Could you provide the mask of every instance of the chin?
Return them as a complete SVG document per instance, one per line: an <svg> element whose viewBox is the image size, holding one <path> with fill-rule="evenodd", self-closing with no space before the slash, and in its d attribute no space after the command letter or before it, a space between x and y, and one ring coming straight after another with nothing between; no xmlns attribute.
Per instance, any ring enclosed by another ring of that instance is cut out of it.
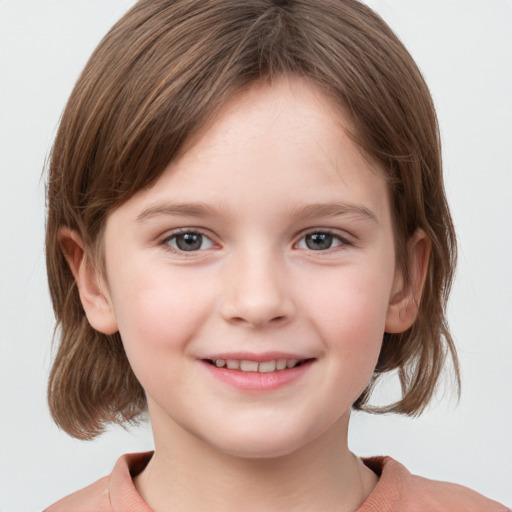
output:
<svg viewBox="0 0 512 512"><path fill-rule="evenodd" d="M224 448L220 447L224 454L242 459L269 459L285 457L295 452L299 448L293 445L282 446L282 444L270 443L265 445L253 446L249 447L248 445L232 446Z"/></svg>
<svg viewBox="0 0 512 512"><path fill-rule="evenodd" d="M235 433L226 431L220 439L203 439L219 451L227 455L244 459L267 459L284 457L297 451L309 444L312 439L296 432L295 433L279 431L269 429L265 431Z"/></svg>

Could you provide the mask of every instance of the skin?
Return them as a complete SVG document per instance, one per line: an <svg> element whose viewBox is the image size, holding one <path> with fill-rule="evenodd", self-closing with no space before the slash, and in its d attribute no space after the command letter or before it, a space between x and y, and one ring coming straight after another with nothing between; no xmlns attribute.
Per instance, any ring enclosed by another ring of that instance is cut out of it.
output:
<svg viewBox="0 0 512 512"><path fill-rule="evenodd" d="M355 510L374 489L378 477L348 450L347 432L351 406L366 386L374 370L385 331L400 332L411 326L415 316L414 297L419 298L428 260L428 239L419 231L409 243L412 284L408 287L397 269L388 189L381 171L371 165L341 127L339 112L319 90L302 79L285 78L272 85L258 83L226 104L214 122L197 134L179 159L171 163L153 187L139 192L108 216L104 237L105 276L98 276L84 255L84 246L78 234L63 227L59 240L76 278L86 313L92 326L105 334L120 331L131 366L146 391L156 450L147 468L134 480L138 491L155 511L165 511L171 502L174 510L302 510ZM262 391L244 390L218 379L205 359L221 354L244 354L244 359L277 352L310 361L298 378L276 389ZM199 244L184 252L183 229ZM324 246L317 240L327 236Z"/></svg>

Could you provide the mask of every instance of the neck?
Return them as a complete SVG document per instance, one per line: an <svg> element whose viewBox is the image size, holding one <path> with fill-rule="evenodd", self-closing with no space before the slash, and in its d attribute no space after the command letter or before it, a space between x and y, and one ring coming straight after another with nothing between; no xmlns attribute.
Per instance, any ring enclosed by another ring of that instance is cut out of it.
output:
<svg viewBox="0 0 512 512"><path fill-rule="evenodd" d="M321 511L354 512L373 489L377 482L377 476L347 449L348 416L332 426L321 438L289 454L273 458L244 458L223 453L190 434L183 432L162 436L157 425L153 425L155 437L155 454L146 468L135 480L135 484L143 499L157 512L168 510L170 502L175 512L210 510L222 512L240 511Z"/></svg>

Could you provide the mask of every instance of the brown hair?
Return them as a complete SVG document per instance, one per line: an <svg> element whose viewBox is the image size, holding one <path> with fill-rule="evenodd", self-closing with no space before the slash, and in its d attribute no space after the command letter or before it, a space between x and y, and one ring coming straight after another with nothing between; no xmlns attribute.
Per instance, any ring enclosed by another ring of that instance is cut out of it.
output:
<svg viewBox="0 0 512 512"><path fill-rule="evenodd" d="M229 98L256 79L272 80L287 73L307 78L325 90L350 117L356 143L384 170L391 192L398 262L406 271L407 240L421 227L432 243L425 287L414 326L403 334L385 334L379 360L371 383L353 407L374 412L421 413L431 397L447 355L451 355L459 384L457 357L444 315L455 264L456 246L454 231L443 188L440 145L436 116L429 91L414 61L387 25L370 9L354 0L141 0L107 34L89 60L67 103L49 161L48 208L46 244L49 285L61 339L50 376L48 393L51 412L57 424L74 437L90 438L100 433L108 422L134 421L146 408L145 394L128 363L119 334L108 336L95 331L88 323L71 273L56 239L60 227L66 226L79 232L91 257L96 259L107 214L138 191L154 183L188 140ZM402 387L402 399L381 409L367 405L371 390L381 374L397 369Z"/></svg>

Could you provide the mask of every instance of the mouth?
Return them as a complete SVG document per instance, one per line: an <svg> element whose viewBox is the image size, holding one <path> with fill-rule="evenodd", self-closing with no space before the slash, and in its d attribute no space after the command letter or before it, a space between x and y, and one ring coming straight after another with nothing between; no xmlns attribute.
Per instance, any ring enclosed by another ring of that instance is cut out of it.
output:
<svg viewBox="0 0 512 512"><path fill-rule="evenodd" d="M258 361L238 359L204 359L203 361L215 367L246 373L269 373L280 372L296 368L313 360L311 357L307 359L276 359L258 362Z"/></svg>

